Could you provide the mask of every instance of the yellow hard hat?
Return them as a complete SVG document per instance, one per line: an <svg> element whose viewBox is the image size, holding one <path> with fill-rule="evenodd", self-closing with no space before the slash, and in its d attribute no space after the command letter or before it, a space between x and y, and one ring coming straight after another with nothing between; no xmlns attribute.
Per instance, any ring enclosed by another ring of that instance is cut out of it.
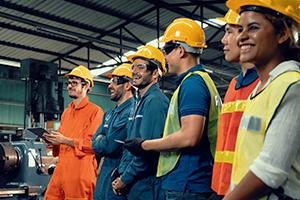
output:
<svg viewBox="0 0 300 200"><path fill-rule="evenodd" d="M160 42L165 42L165 43L173 41L177 41L185 43L194 48L205 48L207 47L205 41L205 34L203 30L199 24L194 20L187 18L180 18L176 19L169 25L164 33L163 37Z"/></svg>
<svg viewBox="0 0 300 200"><path fill-rule="evenodd" d="M255 6L259 6L271 9L291 18L292 19L297 23L297 28L299 33L300 31L300 0L243 0L245 1L237 0L228 0L226 3L227 7L239 13L242 6L251 6L251 5Z"/></svg>
<svg viewBox="0 0 300 200"><path fill-rule="evenodd" d="M75 67L71 72L65 75L65 77L74 76L79 77L83 79L87 79L90 83L91 87L95 86L94 85L93 77L90 71L89 70L89 69L82 65L78 65L80 66Z"/></svg>
<svg viewBox="0 0 300 200"><path fill-rule="evenodd" d="M225 16L222 18L215 18L218 20L225 22L226 24L239 25L240 15L236 12L231 9L229 9Z"/></svg>
<svg viewBox="0 0 300 200"><path fill-rule="evenodd" d="M128 63L124 63L115 68L113 72L112 71L112 76L125 76L131 78L132 78L131 66L132 65Z"/></svg>
<svg viewBox="0 0 300 200"><path fill-rule="evenodd" d="M135 58L143 58L153 60L159 62L159 63L161 66L162 73L164 74L167 72L166 68L166 64L164 56L161 50L150 45L145 45L136 52L131 55L130 55L126 58L131 62L133 62Z"/></svg>

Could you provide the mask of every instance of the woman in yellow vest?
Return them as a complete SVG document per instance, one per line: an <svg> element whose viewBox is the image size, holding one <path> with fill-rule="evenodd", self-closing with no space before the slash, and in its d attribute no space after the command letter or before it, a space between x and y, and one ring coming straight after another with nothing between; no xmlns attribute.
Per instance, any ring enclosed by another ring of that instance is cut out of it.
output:
<svg viewBox="0 0 300 200"><path fill-rule="evenodd" d="M232 175L231 181L232 191L224 197L225 200L237 200L258 199L262 197L270 199L300 199L300 102L300 62L300 50L297 44L299 38L298 33L300 29L300 0L230 0L226 3L228 7L240 13L240 33L237 39L240 50L240 60L243 62L250 62L255 64L261 81L250 96L247 102L246 106L239 129L234 159Z"/></svg>

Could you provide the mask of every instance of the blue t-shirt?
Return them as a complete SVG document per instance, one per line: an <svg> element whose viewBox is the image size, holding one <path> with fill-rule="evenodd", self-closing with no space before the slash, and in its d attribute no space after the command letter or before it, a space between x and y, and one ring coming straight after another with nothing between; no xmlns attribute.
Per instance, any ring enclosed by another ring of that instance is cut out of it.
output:
<svg viewBox="0 0 300 200"><path fill-rule="evenodd" d="M177 85L181 84L178 100L178 105L179 117L191 115L200 115L206 117L206 122L202 138L199 144L193 148L188 148L181 150L181 156L175 168L168 174L164 177L162 184L162 189L181 192L191 192L198 193L211 192L211 184L213 160L210 150L209 140L207 134L207 126L210 104L210 99L211 99L209 91L202 77L194 74L190 76L182 82L183 78L190 72L199 71L204 71L203 65L196 65L186 72L180 75L178 78Z"/></svg>

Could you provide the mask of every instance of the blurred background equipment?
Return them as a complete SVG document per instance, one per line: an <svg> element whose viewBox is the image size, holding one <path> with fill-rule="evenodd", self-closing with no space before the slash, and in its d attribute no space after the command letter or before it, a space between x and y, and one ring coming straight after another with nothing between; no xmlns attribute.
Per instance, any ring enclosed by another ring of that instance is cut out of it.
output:
<svg viewBox="0 0 300 200"><path fill-rule="evenodd" d="M25 126L30 127L35 126L32 124L32 120L39 123L41 127L45 127L44 126L43 122L51 120L58 119L63 110L63 83L58 81L58 68L57 64L52 63L29 58L21 61L21 71L20 73L21 79L25 81L26 86L25 91L25 117L26 121Z"/></svg>
<svg viewBox="0 0 300 200"><path fill-rule="evenodd" d="M25 85L25 98L24 121L24 127L16 126L10 126L0 125L0 199L40 199L45 191L56 164L56 158L52 158L52 153L48 151L44 143L35 135L27 130L28 127L40 127L50 129L57 129L57 122L60 118L64 106L62 94L63 90L63 84L59 82L57 72L58 68L56 64L33 59L26 59L21 61L20 76Z"/></svg>
<svg viewBox="0 0 300 200"><path fill-rule="evenodd" d="M43 142L39 141L35 136L21 129L14 127L0 127L0 199L36 199L43 194L47 186L50 176L53 172L53 167L57 160L47 153L47 150Z"/></svg>

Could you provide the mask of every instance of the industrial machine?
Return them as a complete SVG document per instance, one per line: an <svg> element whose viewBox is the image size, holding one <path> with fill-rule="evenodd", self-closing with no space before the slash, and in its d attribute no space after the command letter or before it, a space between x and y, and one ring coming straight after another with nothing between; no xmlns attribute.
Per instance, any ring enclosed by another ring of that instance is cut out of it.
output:
<svg viewBox="0 0 300 200"><path fill-rule="evenodd" d="M41 199L49 181L50 177L54 169L56 161L48 152L44 144L40 139L24 130L16 128L10 128L3 127L0 131L0 199Z"/></svg>
<svg viewBox="0 0 300 200"><path fill-rule="evenodd" d="M47 122L59 121L59 117L63 110L62 86L63 84L59 82L57 72L59 67L55 64L32 59L26 59L21 62L20 74L25 86L24 123L24 127L0 126L0 200L5 199L43 199L43 194L45 191L55 166L56 160L47 149L42 140L32 133L26 130L30 127L39 127L46 128Z"/></svg>

